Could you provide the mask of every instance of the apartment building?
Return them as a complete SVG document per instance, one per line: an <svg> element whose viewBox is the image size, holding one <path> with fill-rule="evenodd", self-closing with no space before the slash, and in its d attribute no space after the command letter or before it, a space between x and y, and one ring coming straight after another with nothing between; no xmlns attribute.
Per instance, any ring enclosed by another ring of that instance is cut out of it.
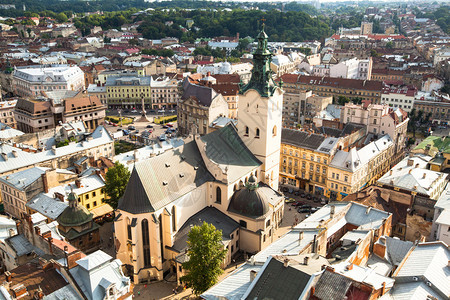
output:
<svg viewBox="0 0 450 300"><path fill-rule="evenodd" d="M384 135L379 139L368 144L360 149L352 148L348 151L338 150L331 161L328 168L328 183L326 196L333 200L341 200L349 194L358 191L365 186L373 184L379 178L390 168L395 149L394 141L388 135Z"/></svg>
<svg viewBox="0 0 450 300"><path fill-rule="evenodd" d="M370 80L364 80L350 79L326 77L310 76L302 76L295 74L286 74L280 77L284 83L283 87L286 93L294 93L299 90L311 90L316 94L320 96L330 96L334 98L341 96L347 97L351 99L356 99L369 100L373 103L381 103L382 82Z"/></svg>
<svg viewBox="0 0 450 300"><path fill-rule="evenodd" d="M333 99L329 96L319 96L315 94L311 91L303 91L299 90L301 91L289 92L284 93L283 98L283 126L288 127L296 127L300 124L311 123L314 117L318 115L322 111L330 104L332 104Z"/></svg>
<svg viewBox="0 0 450 300"><path fill-rule="evenodd" d="M289 185L293 187L302 189L310 193L318 195L325 195L327 191L328 169L330 163L340 143L340 139L323 135L297 130L282 128L281 145L280 170L280 179L281 183Z"/></svg>
<svg viewBox="0 0 450 300"><path fill-rule="evenodd" d="M32 198L50 187L64 184L78 176L73 172L61 169L52 169L44 167L35 167L18 172L0 177L1 191L1 196L4 204L5 212L18 219L22 218L22 214L27 213L26 205Z"/></svg>
<svg viewBox="0 0 450 300"><path fill-rule="evenodd" d="M179 102L177 111L178 115L178 129L181 134L207 134L209 125L220 116L227 116L229 115L227 102L222 95L216 92L212 87L201 85L199 81L194 80L190 77L186 77L183 83L183 93Z"/></svg>
<svg viewBox="0 0 450 300"><path fill-rule="evenodd" d="M370 104L364 103L360 105L349 103L347 103L341 112L341 120L344 124L351 123L363 124L367 126L367 132L376 135L375 136L388 134L393 140L396 146L395 147L396 163L401 156L405 147L407 128L407 126L409 119L406 112L399 108L392 108L387 105Z"/></svg>
<svg viewBox="0 0 450 300"><path fill-rule="evenodd" d="M14 68L13 79L14 93L20 96L27 97L34 97L41 96L42 92L53 91L82 91L85 87L84 73L78 66L64 65L52 65L46 66L39 65L35 66L27 66Z"/></svg>
<svg viewBox="0 0 450 300"><path fill-rule="evenodd" d="M151 84L152 78L148 76L124 74L122 75L115 75L107 76L105 85L106 87L108 106L115 109L128 108L134 108L141 107L142 97L144 100L144 104L146 109L150 108L152 104L151 91Z"/></svg>
<svg viewBox="0 0 450 300"><path fill-rule="evenodd" d="M176 79L172 79L165 77L161 78L157 78L156 80L151 79L150 88L151 86L151 109L171 109L176 107L180 97L179 88L179 81Z"/></svg>
<svg viewBox="0 0 450 300"><path fill-rule="evenodd" d="M370 80L372 71L372 58L362 60L355 58L350 58L352 59L342 60L336 64L330 65L329 70L329 76L331 77L351 79L366 80Z"/></svg>
<svg viewBox="0 0 450 300"><path fill-rule="evenodd" d="M435 124L439 124L448 125L450 118L450 98L442 95L426 95L422 96L418 95L414 102L414 107L417 111L422 110L425 116L431 114L430 120Z"/></svg>
<svg viewBox="0 0 450 300"><path fill-rule="evenodd" d="M16 128L16 120L14 116L14 110L17 103L17 100L10 100L8 101L1 101L0 104L0 123L6 124L8 126L12 128Z"/></svg>
<svg viewBox="0 0 450 300"><path fill-rule="evenodd" d="M409 113L413 109L414 105L414 101L417 94L417 87L410 85L390 85L384 84L382 92L381 100L381 104L385 104L395 108L400 108Z"/></svg>
<svg viewBox="0 0 450 300"><path fill-rule="evenodd" d="M77 95L55 100L41 97L36 99L24 98L19 99L14 111L18 129L26 133L32 133L42 131L48 129L55 128L58 124L82 120L87 128L92 131L99 125L103 124L104 120L106 107L102 104L98 97L82 93L78 93Z"/></svg>

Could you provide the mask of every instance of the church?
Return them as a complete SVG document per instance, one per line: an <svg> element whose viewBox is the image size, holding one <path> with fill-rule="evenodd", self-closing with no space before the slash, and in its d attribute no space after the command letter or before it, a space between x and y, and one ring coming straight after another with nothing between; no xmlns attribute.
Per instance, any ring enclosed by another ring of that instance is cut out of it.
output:
<svg viewBox="0 0 450 300"><path fill-rule="evenodd" d="M222 231L223 243L228 252L223 265L228 265L236 253L240 251L251 254L258 252L275 240L275 233L283 218L284 198L278 191L283 91L273 80L270 65L272 55L267 47L268 37L262 28L258 36L258 46L253 55L253 64L252 77L246 85L241 84L237 127L230 123L222 128L203 136L196 136L182 146L142 161L136 163L123 196L119 202L114 222L116 254L126 268L126 273L136 283L161 280L169 273L175 273L178 279L183 272L181 264L186 260L187 237L190 227L206 221Z"/></svg>

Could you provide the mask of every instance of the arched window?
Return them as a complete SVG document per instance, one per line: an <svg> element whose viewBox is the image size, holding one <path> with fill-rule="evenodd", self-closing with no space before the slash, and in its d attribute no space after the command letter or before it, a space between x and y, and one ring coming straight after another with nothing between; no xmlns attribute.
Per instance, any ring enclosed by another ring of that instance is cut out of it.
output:
<svg viewBox="0 0 450 300"><path fill-rule="evenodd" d="M128 240L132 240L132 230L131 223L129 218L126 219L127 225L127 238Z"/></svg>
<svg viewBox="0 0 450 300"><path fill-rule="evenodd" d="M177 229L176 228L176 209L174 205L172 208L172 230L174 233Z"/></svg>
<svg viewBox="0 0 450 300"><path fill-rule="evenodd" d="M239 188L245 187L244 186L244 184L242 180L239 182Z"/></svg>
<svg viewBox="0 0 450 300"><path fill-rule="evenodd" d="M221 204L221 189L222 188L218 187L216 189L216 203Z"/></svg>
<svg viewBox="0 0 450 300"><path fill-rule="evenodd" d="M150 254L149 235L149 228L148 221L147 219L143 219L141 223L142 229L142 243L143 247L144 265L146 266L150 266L151 264Z"/></svg>
<svg viewBox="0 0 450 300"><path fill-rule="evenodd" d="M277 134L277 128L278 127L274 126L272 132L273 136L276 136Z"/></svg>
<svg viewBox="0 0 450 300"><path fill-rule="evenodd" d="M247 125L245 128L245 135L248 136L249 134L249 129Z"/></svg>
<svg viewBox="0 0 450 300"><path fill-rule="evenodd" d="M259 138L260 136L260 132L259 128L256 128L256 136L254 137Z"/></svg>

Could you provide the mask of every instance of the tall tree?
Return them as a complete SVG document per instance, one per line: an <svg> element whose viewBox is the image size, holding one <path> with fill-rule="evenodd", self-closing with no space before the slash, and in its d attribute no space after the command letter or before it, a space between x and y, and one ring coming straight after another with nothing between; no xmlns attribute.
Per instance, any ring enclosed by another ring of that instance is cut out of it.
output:
<svg viewBox="0 0 450 300"><path fill-rule="evenodd" d="M189 260L183 264L183 268L187 271L187 275L183 276L181 280L191 287L196 295L199 295L217 283L219 277L223 272L221 265L226 255L226 251L222 243L222 232L214 227L214 225L203 222L202 226L193 226L188 235L188 252Z"/></svg>
<svg viewBox="0 0 450 300"><path fill-rule="evenodd" d="M114 167L108 169L106 174L105 191L108 197L104 201L109 204L112 208L116 209L118 205L118 202L124 193L126 187L130 176L130 172L123 164L116 162Z"/></svg>

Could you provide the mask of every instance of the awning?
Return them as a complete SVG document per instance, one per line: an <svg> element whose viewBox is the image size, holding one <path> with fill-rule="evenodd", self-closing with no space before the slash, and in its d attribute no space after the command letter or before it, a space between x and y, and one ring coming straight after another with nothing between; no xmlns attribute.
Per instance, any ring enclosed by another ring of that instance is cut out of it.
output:
<svg viewBox="0 0 450 300"><path fill-rule="evenodd" d="M113 210L111 206L107 204L104 204L100 206L95 208L90 211L93 215L93 218L95 218L103 216L109 213L113 212Z"/></svg>

